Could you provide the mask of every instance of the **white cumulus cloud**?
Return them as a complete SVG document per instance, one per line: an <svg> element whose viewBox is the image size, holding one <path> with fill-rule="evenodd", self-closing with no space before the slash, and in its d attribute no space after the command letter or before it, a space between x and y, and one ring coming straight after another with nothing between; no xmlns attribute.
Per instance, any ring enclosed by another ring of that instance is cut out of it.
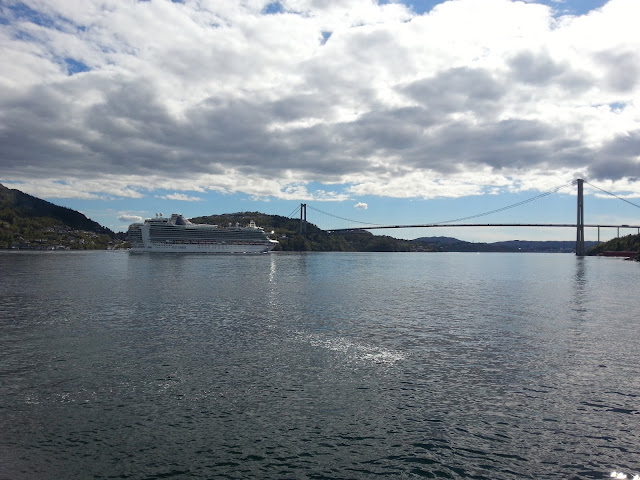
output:
<svg viewBox="0 0 640 480"><path fill-rule="evenodd" d="M355 205L354 204L354 208L364 210L368 209L368 204L363 202L360 202Z"/></svg>
<svg viewBox="0 0 640 480"><path fill-rule="evenodd" d="M26 0L0 6L0 47L4 60L0 75L0 182L29 184L29 193L85 198L139 198L158 188L176 192L163 198L184 201L199 201L186 192L208 191L297 200L313 197L337 202L357 193L395 198L473 195L487 186L510 188L525 184L548 188L580 176L627 187L630 194L640 195L640 37L637 33L640 4L637 0L612 0L585 15L564 15L541 3L504 0L445 0L423 15L401 4L353 0L335 1L281 0L278 14L264 10L269 2L110 2L87 0L82 2Z"/></svg>
<svg viewBox="0 0 640 480"><path fill-rule="evenodd" d="M128 223L141 222L142 222L143 218L142 217L137 215L133 215L123 214L124 215L120 215L117 217L119 221Z"/></svg>
<svg viewBox="0 0 640 480"><path fill-rule="evenodd" d="M159 198L169 200L173 200L190 202L194 202L203 201L203 199L199 197L191 196L185 194L179 193L174 193L156 197Z"/></svg>

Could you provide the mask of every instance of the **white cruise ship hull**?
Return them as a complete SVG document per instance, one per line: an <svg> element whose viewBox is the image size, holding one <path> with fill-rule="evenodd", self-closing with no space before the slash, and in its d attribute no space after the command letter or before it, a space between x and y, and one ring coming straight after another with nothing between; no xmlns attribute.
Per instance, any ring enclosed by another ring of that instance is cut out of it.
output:
<svg viewBox="0 0 640 480"><path fill-rule="evenodd" d="M245 245L241 244L237 245L219 244L196 244L192 245L178 244L164 244L150 245L143 247L136 247L132 246L130 250L133 253L197 253L220 254L248 254L267 253L273 249L277 243L266 245L262 244L258 245Z"/></svg>
<svg viewBox="0 0 640 480"><path fill-rule="evenodd" d="M249 254L266 253L272 250L278 243L267 236L262 228L256 226L252 221L248 227L237 227L221 228L215 225L194 224L177 214L173 214L169 219L160 215L152 219L148 219L143 223L135 223L129 226L128 235L132 253L197 253L220 254Z"/></svg>

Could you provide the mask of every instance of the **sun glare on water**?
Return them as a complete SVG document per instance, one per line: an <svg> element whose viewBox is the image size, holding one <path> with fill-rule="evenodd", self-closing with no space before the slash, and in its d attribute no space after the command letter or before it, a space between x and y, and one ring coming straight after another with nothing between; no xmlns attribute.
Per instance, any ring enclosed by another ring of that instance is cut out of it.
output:
<svg viewBox="0 0 640 480"><path fill-rule="evenodd" d="M626 473L622 472L615 471L611 472L610 477L615 479L622 480L627 480L629 477ZM640 480L640 475L637 474L632 477L631 476L631 480Z"/></svg>

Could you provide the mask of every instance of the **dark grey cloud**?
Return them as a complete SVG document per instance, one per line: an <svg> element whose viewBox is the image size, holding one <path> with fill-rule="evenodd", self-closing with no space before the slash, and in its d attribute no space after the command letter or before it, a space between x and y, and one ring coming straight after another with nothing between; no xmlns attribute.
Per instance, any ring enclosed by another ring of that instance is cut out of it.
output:
<svg viewBox="0 0 640 480"><path fill-rule="evenodd" d="M429 169L444 175L488 167L496 171L509 170L514 172L535 169L573 168L584 164L584 158L594 154L578 140L564 138L553 125L538 121L516 119L500 121L475 123L464 120L453 120L436 124L424 108L414 108L369 115L351 124L340 127L341 140L346 144L358 146L358 154L364 157L374 156L400 159L401 167L397 172L398 176L415 169Z"/></svg>
<svg viewBox="0 0 640 480"><path fill-rule="evenodd" d="M50 176L52 169L60 168L81 167L83 137L74 123L73 109L63 92L48 86L35 86L26 95L19 95L5 103L0 115L0 148L2 164L5 174L23 171L26 165L34 176Z"/></svg>
<svg viewBox="0 0 640 480"><path fill-rule="evenodd" d="M451 113L473 111L480 115L487 115L501 109L500 102L505 92L505 85L494 78L490 72L480 69L475 69L464 67L458 67L441 72L435 76L416 81L402 87L399 90L432 112L433 115L445 115Z"/></svg>
<svg viewBox="0 0 640 480"><path fill-rule="evenodd" d="M152 89L139 82L124 82L103 93L103 101L85 110L73 105L55 88L37 87L27 95L11 102L3 115L4 128L0 140L4 172L19 171L28 163L30 171L50 176L52 171L86 178L98 175L147 175L153 173L174 176L224 172L230 168L247 175L278 177L286 171L298 172L321 181L331 181L345 175L363 173L401 176L414 169L428 169L444 175L485 167L498 171L524 171L528 169L578 168L585 165L585 158L594 159L590 172L598 178L617 179L630 176L639 177L637 156L640 149L638 135L617 138L599 151L591 151L577 139L564 137L555 125L537 120L514 119L473 122L464 119L446 120L443 115L460 111L470 111L476 114L499 110L503 95L500 86L487 72L470 69L452 69L437 76L404 86L401 91L420 101L420 106L374 110L348 122L330 123L324 122L287 129L270 129L273 120L287 122L306 118L309 112L329 112L331 108L324 99L310 94L292 95L273 103L212 97L187 111L184 119L177 119L169 113ZM373 164L371 158L400 162L392 172L380 162Z"/></svg>
<svg viewBox="0 0 640 480"><path fill-rule="evenodd" d="M620 135L606 143L602 149L598 151L591 164L589 170L591 178L598 180L619 180L624 178L635 179L640 179L640 129L627 135Z"/></svg>
<svg viewBox="0 0 640 480"><path fill-rule="evenodd" d="M553 125L531 120L514 119L490 123L474 124L466 122L455 122L437 132L430 140L432 148L431 153L470 170L475 170L479 167L489 167L495 171L510 170L515 172L530 169L551 169L571 166L582 156L577 152L583 149L579 141L566 139L558 135Z"/></svg>
<svg viewBox="0 0 640 480"><path fill-rule="evenodd" d="M354 153L366 157L382 152L389 153L393 152L397 155L411 149L419 141L424 130L436 124L437 118L424 108L416 107L402 108L371 112L363 115L355 121L341 124L335 127L335 135L338 135L345 147L351 145L357 149Z"/></svg>
<svg viewBox="0 0 640 480"><path fill-rule="evenodd" d="M290 122L310 118L324 118L330 111L332 106L322 94L307 94L303 93L296 95L287 95L275 101L267 103L265 107L270 113L273 120L285 122Z"/></svg>
<svg viewBox="0 0 640 480"><path fill-rule="evenodd" d="M576 71L569 63L562 63L553 59L549 53L543 52L522 51L510 58L507 63L511 71L511 75L507 82L514 81L519 82L536 87L558 86L569 92L576 94L584 91L593 86L595 81L593 77L590 73L583 71Z"/></svg>
<svg viewBox="0 0 640 480"><path fill-rule="evenodd" d="M616 92L621 93L627 93L633 90L637 86L640 81L640 53L636 51L619 52L605 51L595 55L595 60L603 65L605 69L605 78L607 86Z"/></svg>
<svg viewBox="0 0 640 480"><path fill-rule="evenodd" d="M537 85L546 85L553 82L555 78L559 77L565 72L565 68L545 53L537 54L529 51L521 52L510 59L508 64L512 71L515 79L522 82Z"/></svg>

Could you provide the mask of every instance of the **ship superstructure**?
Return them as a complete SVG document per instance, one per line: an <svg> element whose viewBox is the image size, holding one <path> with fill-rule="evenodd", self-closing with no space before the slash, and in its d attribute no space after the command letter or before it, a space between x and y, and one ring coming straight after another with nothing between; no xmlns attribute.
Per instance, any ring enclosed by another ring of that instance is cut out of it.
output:
<svg viewBox="0 0 640 480"><path fill-rule="evenodd" d="M266 253L273 249L278 242L269 238L262 227L257 227L252 220L248 226L243 227L238 224L234 226L222 227L206 224L194 224L179 214L173 214L168 218L158 213L154 218L147 219L142 223L134 223L129 226L128 237L132 252L161 252L208 253Z"/></svg>

